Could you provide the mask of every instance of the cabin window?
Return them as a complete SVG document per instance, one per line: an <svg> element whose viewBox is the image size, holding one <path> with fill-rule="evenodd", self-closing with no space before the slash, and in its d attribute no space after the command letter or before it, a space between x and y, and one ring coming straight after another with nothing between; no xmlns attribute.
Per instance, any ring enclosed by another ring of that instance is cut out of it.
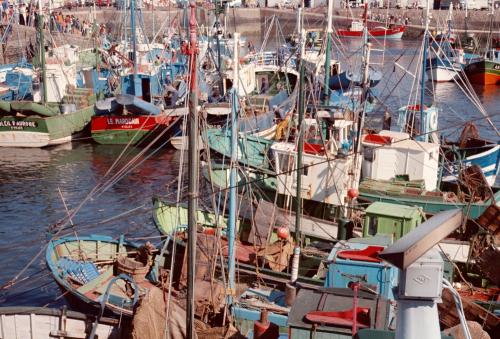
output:
<svg viewBox="0 0 500 339"><path fill-rule="evenodd" d="M309 168L310 164L304 163L303 162L302 167L301 174L305 176L308 176Z"/></svg>
<svg viewBox="0 0 500 339"><path fill-rule="evenodd" d="M278 154L279 169L280 173L286 173L292 170L293 169L294 161L294 157L287 154Z"/></svg>
<svg viewBox="0 0 500 339"><path fill-rule="evenodd" d="M376 235L378 226L378 217L376 216L369 216L368 231L369 235Z"/></svg>
<svg viewBox="0 0 500 339"><path fill-rule="evenodd" d="M374 159L374 154L375 156L374 150L370 147L368 147L364 149L364 160L372 162Z"/></svg>

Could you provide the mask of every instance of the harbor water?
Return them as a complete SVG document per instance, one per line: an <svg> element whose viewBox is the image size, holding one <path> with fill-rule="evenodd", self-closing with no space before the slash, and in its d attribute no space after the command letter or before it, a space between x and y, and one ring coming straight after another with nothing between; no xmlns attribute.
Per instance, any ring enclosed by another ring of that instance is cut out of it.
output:
<svg viewBox="0 0 500 339"><path fill-rule="evenodd" d="M0 285L5 285L19 274L17 284L0 290L0 301L1 305L59 306L65 302L58 287L45 268L45 246L53 234L105 234L117 238L121 233L142 243L148 240L155 244L159 242L158 234L153 224L151 198L155 195L166 196L173 201L177 200L178 192L177 187L180 161L187 163L187 158L171 148L155 149L130 148L123 152L123 147L96 145L87 138L70 144L44 149L0 149L0 252L2 259L0 274ZM419 41L391 41L384 55L376 50L382 42L374 42L372 56L373 68L380 68L376 64L387 63L383 68L384 78L377 87L378 95L392 111L408 103L408 94L412 87L414 70L418 57ZM428 93L427 102L434 96L441 109L439 121L441 128L451 127L443 131L443 135L453 137L459 133L464 122L475 119L483 137L498 140L496 134L481 115L454 83L435 84L433 93ZM492 116L492 122L500 129L500 99L498 86L474 88L487 113ZM343 54L340 58L342 68L346 58L352 59L361 43L354 41L343 41ZM67 215L68 211L79 210L71 220L72 224L61 227L60 223ZM367 117L367 122L375 124L379 120L380 111ZM127 174L115 176L125 165L128 169ZM403 69L407 69L409 73L400 81ZM206 184L202 183L202 192L208 192ZM137 155L140 160L129 165ZM390 61L396 59L401 68Z"/></svg>

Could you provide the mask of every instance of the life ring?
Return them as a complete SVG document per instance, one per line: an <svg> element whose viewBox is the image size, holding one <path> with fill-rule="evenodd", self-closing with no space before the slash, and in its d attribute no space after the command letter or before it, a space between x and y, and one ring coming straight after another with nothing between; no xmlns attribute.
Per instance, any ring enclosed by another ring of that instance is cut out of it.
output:
<svg viewBox="0 0 500 339"><path fill-rule="evenodd" d="M102 45L103 49L108 50L112 47L111 42L106 38L104 38L102 42Z"/></svg>

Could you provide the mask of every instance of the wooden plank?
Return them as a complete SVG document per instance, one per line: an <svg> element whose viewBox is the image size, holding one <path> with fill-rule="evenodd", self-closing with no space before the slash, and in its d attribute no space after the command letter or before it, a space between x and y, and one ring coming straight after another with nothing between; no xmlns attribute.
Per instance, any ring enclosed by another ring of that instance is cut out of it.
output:
<svg viewBox="0 0 500 339"><path fill-rule="evenodd" d="M462 296L462 302L465 315L467 320L474 321L484 325L484 329L487 331L497 330L500 325L500 318L478 305L472 300ZM440 322L449 328L460 324L460 320L456 309L453 296L449 290L443 288L442 299L442 303L438 304Z"/></svg>

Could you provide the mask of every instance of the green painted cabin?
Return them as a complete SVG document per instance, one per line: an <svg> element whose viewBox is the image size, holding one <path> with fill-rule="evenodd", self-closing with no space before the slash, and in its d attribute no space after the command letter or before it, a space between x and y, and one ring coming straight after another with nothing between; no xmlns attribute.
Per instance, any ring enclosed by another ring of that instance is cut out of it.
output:
<svg viewBox="0 0 500 339"><path fill-rule="evenodd" d="M374 236L378 234L386 234L391 235L394 242L418 226L422 221L423 212L420 207L414 206L409 206L394 204L383 202L374 202L365 210L366 214L363 230L363 236L365 237Z"/></svg>

